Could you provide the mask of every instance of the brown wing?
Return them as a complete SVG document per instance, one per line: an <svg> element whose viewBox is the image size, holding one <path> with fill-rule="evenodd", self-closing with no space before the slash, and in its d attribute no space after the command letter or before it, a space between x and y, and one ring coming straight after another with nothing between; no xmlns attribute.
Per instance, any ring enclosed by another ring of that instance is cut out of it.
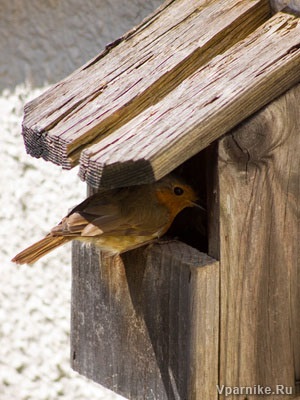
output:
<svg viewBox="0 0 300 400"><path fill-rule="evenodd" d="M163 219L161 226L153 226L151 223L147 226L137 213L122 213L119 203L110 195L109 197L104 194L97 194L90 197L76 207L62 220L60 224L53 228L50 233L54 236L82 236L89 237L98 236L104 234L112 236L128 236L135 235L144 236L153 235L163 227Z"/></svg>

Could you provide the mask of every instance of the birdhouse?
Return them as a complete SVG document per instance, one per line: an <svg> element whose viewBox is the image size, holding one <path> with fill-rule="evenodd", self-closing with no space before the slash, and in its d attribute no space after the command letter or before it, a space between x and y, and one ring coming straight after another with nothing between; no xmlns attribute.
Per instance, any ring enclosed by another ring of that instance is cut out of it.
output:
<svg viewBox="0 0 300 400"><path fill-rule="evenodd" d="M249 400L268 394L272 400L296 397L300 387L300 282L299 263L300 133L299 129L300 99L300 21L297 15L297 1L279 12L279 3L262 0L245 1L235 0L178 0L166 2L138 26L105 48L102 53L26 106L23 131L27 151L34 157L41 157L67 169L79 164L79 174L91 191L155 182L174 170L196 189L206 212L190 208L179 214L164 239L116 257L106 257L93 247L77 242L73 246L73 262L71 341L71 364L76 371L130 399L210 400L228 398Z"/></svg>

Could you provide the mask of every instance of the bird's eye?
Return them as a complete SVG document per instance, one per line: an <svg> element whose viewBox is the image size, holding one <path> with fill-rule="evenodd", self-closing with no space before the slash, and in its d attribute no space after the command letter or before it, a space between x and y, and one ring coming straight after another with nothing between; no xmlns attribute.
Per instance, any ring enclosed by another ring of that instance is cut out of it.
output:
<svg viewBox="0 0 300 400"><path fill-rule="evenodd" d="M184 190L180 187L175 187L174 190L174 194L178 196L182 195L184 192Z"/></svg>

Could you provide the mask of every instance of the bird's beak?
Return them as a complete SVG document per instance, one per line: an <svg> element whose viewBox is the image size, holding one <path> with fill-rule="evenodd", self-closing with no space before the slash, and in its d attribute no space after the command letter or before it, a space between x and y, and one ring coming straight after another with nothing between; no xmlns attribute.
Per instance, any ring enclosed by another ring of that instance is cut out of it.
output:
<svg viewBox="0 0 300 400"><path fill-rule="evenodd" d="M202 210L202 211L206 212L206 209L200 205L194 202L190 201L190 203L194 208L194 206Z"/></svg>

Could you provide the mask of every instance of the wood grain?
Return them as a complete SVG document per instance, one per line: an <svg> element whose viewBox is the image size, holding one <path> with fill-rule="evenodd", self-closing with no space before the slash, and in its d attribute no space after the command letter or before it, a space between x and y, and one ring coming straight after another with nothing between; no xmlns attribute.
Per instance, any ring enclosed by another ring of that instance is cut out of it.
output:
<svg viewBox="0 0 300 400"><path fill-rule="evenodd" d="M300 148L299 120L300 114L300 85L298 85L243 123L220 141L219 150L220 235L221 279L221 326L220 349L220 383L229 386L249 386L258 385L269 386L275 389L276 385L292 386L295 394L295 381L300 381L300 258L299 254L300 232L300 164L299 160ZM291 396L267 396L271 399L287 399ZM245 400L245 396L230 396L225 398ZM246 396L247 400L257 400L263 396Z"/></svg>
<svg viewBox="0 0 300 400"><path fill-rule="evenodd" d="M206 255L180 242L170 241L127 253L120 259L101 259L95 250L78 243L74 244L73 259L72 309L72 327L71 344L72 366L75 370L101 384L130 399L192 400L217 399L216 382L218 378L219 297L219 263Z"/></svg>
<svg viewBox="0 0 300 400"><path fill-rule="evenodd" d="M111 187L149 182L160 178L214 141L236 125L295 84L300 81L300 23L298 18L284 13L278 13L245 39L209 62L184 81L161 101L150 107L97 144L83 150L80 162L80 176L94 187L104 186Z"/></svg>
<svg viewBox="0 0 300 400"><path fill-rule="evenodd" d="M237 0L217 1L197 0L179 0L167 2L154 14L107 48L101 54L26 106L23 124L23 133L27 150L33 157L42 157L69 169L77 163L82 149L94 140L100 140L148 107L158 101L198 68L252 31L268 18L270 12L268 0L241 1Z"/></svg>

